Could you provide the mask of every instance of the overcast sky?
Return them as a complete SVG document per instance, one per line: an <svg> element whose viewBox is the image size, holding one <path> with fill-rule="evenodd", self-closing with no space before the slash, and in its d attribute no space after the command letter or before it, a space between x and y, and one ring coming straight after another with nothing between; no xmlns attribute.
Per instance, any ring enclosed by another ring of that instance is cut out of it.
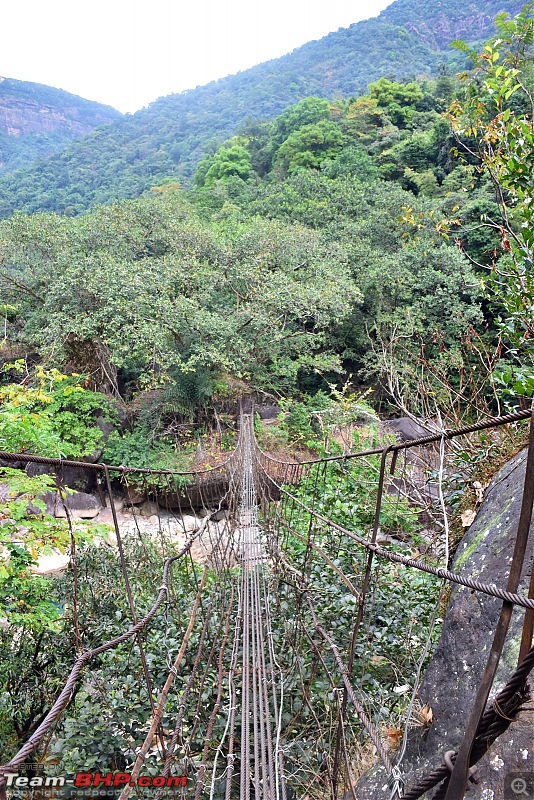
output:
<svg viewBox="0 0 534 800"><path fill-rule="evenodd" d="M393 0L173 0L19 0L4 0L0 24L0 76L42 83L60 88L89 99L109 104L123 112L137 110L160 96L189 89L289 52L300 45L358 21L378 15Z"/></svg>

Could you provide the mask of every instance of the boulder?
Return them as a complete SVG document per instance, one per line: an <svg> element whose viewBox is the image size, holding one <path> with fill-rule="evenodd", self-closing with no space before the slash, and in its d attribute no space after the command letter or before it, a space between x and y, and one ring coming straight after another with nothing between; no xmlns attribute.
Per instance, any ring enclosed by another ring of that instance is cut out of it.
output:
<svg viewBox="0 0 534 800"><path fill-rule="evenodd" d="M102 431L102 438L97 449L92 453L89 460L93 463L97 463L101 460L108 440L112 432L116 429L116 425L114 422L108 421L106 417L102 416L98 416L95 421L96 426Z"/></svg>
<svg viewBox="0 0 534 800"><path fill-rule="evenodd" d="M159 509L158 505L154 502L149 500L147 500L142 503L141 508L141 515L146 517L150 517L158 514Z"/></svg>
<svg viewBox="0 0 534 800"><path fill-rule="evenodd" d="M124 510L124 514L128 515L129 516L142 516L141 513L141 508L138 506L125 506Z"/></svg>
<svg viewBox="0 0 534 800"><path fill-rule="evenodd" d="M62 553L58 550L54 549L49 555L39 555L37 564L31 568L32 573L39 575L43 575L56 573L64 571L68 565L70 560L70 555L66 553Z"/></svg>
<svg viewBox="0 0 534 800"><path fill-rule="evenodd" d="M259 415L262 420L270 419L274 419L278 417L282 410L280 406L275 404L264 404L262 405L255 405L254 412Z"/></svg>
<svg viewBox="0 0 534 800"><path fill-rule="evenodd" d="M183 528L177 521L173 520L168 523L164 530L164 533L172 542L181 546L185 543L188 537Z"/></svg>
<svg viewBox="0 0 534 800"><path fill-rule="evenodd" d="M98 514L98 515L93 518L94 522L99 524L114 525L113 515L110 508L102 508ZM123 515L119 515L119 512L117 512L118 520L119 524L121 518L124 519Z"/></svg>
<svg viewBox="0 0 534 800"><path fill-rule="evenodd" d="M425 673L419 693L420 704L432 708L433 724L412 728L402 768L407 787L442 763L444 753L459 747L490 648L502 602L464 587L453 586L451 597L439 642ZM494 477L486 491L478 515L459 545L452 566L453 571L501 586L506 586L518 526L525 473L526 450L505 465ZM471 786L468 796L471 800L496 800L512 797L511 782L514 778L533 775L532 713L522 713L502 736L498 738L484 758L478 763L477 776L478 784ZM500 690L516 667L524 613L515 609L491 696ZM382 768L376 768L362 777L356 788L357 800L381 800L385 795L385 780ZM530 544L521 579L519 592L527 595L532 563L533 522L530 529Z"/></svg>
<svg viewBox="0 0 534 800"><path fill-rule="evenodd" d="M113 503L115 507L116 513L121 512L124 508L125 503L123 498L119 496L115 495L113 495ZM110 505L109 499L107 499L107 504Z"/></svg>
<svg viewBox="0 0 534 800"><path fill-rule="evenodd" d="M0 467L3 467L13 469L25 469L25 463L21 461L12 461L8 459L0 459Z"/></svg>
<svg viewBox="0 0 534 800"><path fill-rule="evenodd" d="M124 486L125 500L127 505L139 505L143 503L146 499L146 492L137 489L134 485L127 484Z"/></svg>
<svg viewBox="0 0 534 800"><path fill-rule="evenodd" d="M189 533L197 530L201 523L200 520L193 516L187 515L183 515L177 519L177 528L185 533Z"/></svg>
<svg viewBox="0 0 534 800"><path fill-rule="evenodd" d="M229 489L228 476L217 470L213 470L213 474L206 476L202 483L194 483L177 491L159 491L158 498L160 508L170 511L180 511L190 509L195 511L208 505L215 506L227 496Z"/></svg>
<svg viewBox="0 0 534 800"><path fill-rule="evenodd" d="M282 410L279 406L274 404L269 405L256 405L254 409L255 413L259 416L263 423L267 425L277 422L279 416L282 412Z"/></svg>
<svg viewBox="0 0 534 800"><path fill-rule="evenodd" d="M226 526L222 532L218 530L217 523L210 523L207 529L203 531L199 537L195 539L191 548L191 555L193 560L198 563L207 565L211 568L218 569L225 567L233 567L236 561L232 537Z"/></svg>
<svg viewBox="0 0 534 800"><path fill-rule="evenodd" d="M75 467L63 465L56 467L49 465L30 462L26 466L26 472L28 476L32 477L40 475L49 474L56 477L58 484L63 486L84 492L92 492L96 487L97 470L87 467Z"/></svg>
<svg viewBox="0 0 534 800"><path fill-rule="evenodd" d="M67 518L67 509L73 519L93 519L101 512L102 508L100 501L97 497L83 492L75 492L62 499L58 493L52 492L46 492L41 497L46 504L47 513L58 518Z"/></svg>
<svg viewBox="0 0 534 800"><path fill-rule="evenodd" d="M431 435L432 431L408 417L403 417L401 418L387 420L387 426L396 431L402 441L410 441Z"/></svg>
<svg viewBox="0 0 534 800"><path fill-rule="evenodd" d="M93 519L101 512L102 506L98 498L90 494L82 492L74 492L69 494L63 499L58 492L49 491L39 495L39 500L43 501L45 505L45 512L51 516L58 518L66 518L67 514L65 505L73 519ZM3 502L7 502L9 494L9 488L7 484L2 483L0 486L0 509L2 506ZM39 516L43 510L34 503L29 502L27 508L27 514Z"/></svg>

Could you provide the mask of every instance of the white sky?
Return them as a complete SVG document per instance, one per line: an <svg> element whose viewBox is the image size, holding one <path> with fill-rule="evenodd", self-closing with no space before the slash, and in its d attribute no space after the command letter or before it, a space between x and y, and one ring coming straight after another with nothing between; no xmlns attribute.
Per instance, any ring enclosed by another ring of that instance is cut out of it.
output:
<svg viewBox="0 0 534 800"><path fill-rule="evenodd" d="M4 0L0 22L0 76L41 83L60 88L89 99L109 104L123 112L137 110L161 96L191 88L282 55L307 42L363 19L378 15L393 0L173 0L49 0Z"/></svg>

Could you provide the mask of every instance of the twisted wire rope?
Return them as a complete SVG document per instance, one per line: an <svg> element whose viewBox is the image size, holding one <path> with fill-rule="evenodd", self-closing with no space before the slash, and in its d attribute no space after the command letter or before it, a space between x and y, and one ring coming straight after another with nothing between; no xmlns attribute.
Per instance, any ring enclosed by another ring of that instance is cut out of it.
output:
<svg viewBox="0 0 534 800"><path fill-rule="evenodd" d="M228 712L222 738L215 753L209 796L213 800L218 758L228 735L225 798L229 800L232 792L237 695L236 678L240 641L242 645L240 797L250 800L252 782L257 800L287 800L283 750L281 746L285 675L276 659L267 577L272 559L296 574L298 592L304 593L314 624L315 631L332 652L345 691L370 736L392 780L392 798L400 793L399 775L382 740L356 696L347 667L334 640L317 619L306 578L312 551L337 570L330 556L312 539L320 527L352 540L377 557L424 572L527 609L534 609L533 599L385 549L315 511L320 469L324 475L328 462L344 463L358 457L385 453L382 447L351 454L297 462L279 461L260 450L254 437L251 415L242 416L237 449L224 461L212 469L184 472L104 465L0 452L0 460L10 463L35 463L58 467L73 466L103 473L111 499L110 471L127 480L129 475L158 476L169 482L174 480L178 499L181 487L187 497L195 490L204 508L214 507L217 479L227 481L226 497L230 508L240 497L236 540L232 545L229 524L225 543L220 529L214 539L212 529L208 531L214 562L222 581L223 574L235 593L228 571L228 550L236 547L242 571L236 585L238 598L228 677ZM74 687L87 664L95 657L135 637L147 627L169 595L168 576L172 563L188 555L202 531L195 531L178 554L166 559L156 602L138 623L129 598L135 624L121 635L81 654L74 664L57 699L35 732L8 763L0 767L0 797L5 796L5 773L19 767L53 727L72 698ZM471 757L477 761L517 714L524 699L525 680L534 665L534 649L530 650L517 670L482 717ZM445 440L529 418L531 411L521 411L386 447L394 456L410 448L439 442L443 460ZM168 775L191 688L201 660L208 619L206 614L191 676L180 705L173 735L165 757L164 774ZM222 701L224 672L223 666L229 635L233 599L226 611L224 634L219 651L217 697L206 731L211 735ZM447 785L448 767L441 767L403 795L403 800L414 800L445 779L434 798L442 798ZM282 555L288 534L305 541L304 573L293 568ZM314 497L311 509L290 490L315 468ZM282 498L287 509L276 508L267 521L267 548L258 522L258 507L272 511L274 497ZM202 794L209 750L208 735L197 777L195 800ZM300 535L291 523L295 512L309 514L307 535ZM334 687L335 682L314 640L304 631ZM127 799L130 787L124 787L119 800ZM199 603L205 577L198 586ZM150 677L145 669L151 704ZM345 743L343 746L347 769L350 774ZM347 583L347 577L338 569L338 576ZM344 724L338 727L345 742ZM275 672L279 673L278 700ZM136 759L137 775L142 759ZM210 614L215 588L208 607Z"/></svg>

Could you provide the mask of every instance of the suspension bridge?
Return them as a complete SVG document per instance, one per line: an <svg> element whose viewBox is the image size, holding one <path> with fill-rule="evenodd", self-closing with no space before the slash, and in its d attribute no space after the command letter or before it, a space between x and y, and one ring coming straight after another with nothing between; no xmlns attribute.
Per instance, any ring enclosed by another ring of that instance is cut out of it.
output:
<svg viewBox="0 0 534 800"><path fill-rule="evenodd" d="M126 772L108 778L99 797L192 797L196 799L287 800L294 798L357 798L355 787L358 755L366 749L383 764L387 785L384 796L391 800L415 800L422 796L460 800L466 791L473 766L520 713L528 693L527 680L534 664L532 641L534 598L517 593L527 550L534 495L534 429L531 411L521 411L464 428L355 453L297 462L279 461L261 450L254 436L253 414L241 413L237 448L223 464L205 471L181 473L61 461L22 454L0 453L3 463L44 464L59 471L65 466L96 470L100 494L111 508L132 625L111 640L91 646L77 640L78 655L51 708L21 748L0 769L0 800L9 797L11 776L28 761L39 759L66 710L75 704L76 688L103 654L131 641L138 648L140 668L139 692L150 710L143 739L134 743ZM522 507L507 585L502 587L449 569L448 527L443 498L443 462L447 444L460 437L530 419L531 425ZM452 742L445 762L407 787L403 767L409 728L416 709L419 678L432 646L445 587L452 583L503 602L487 660L461 742ZM132 571L117 520L112 482L150 484L156 478L162 566L152 607L140 618L131 584ZM409 451L434 446L438 461L436 497L427 501L425 534L415 552L396 546L392 537L408 507L398 492L387 493L394 480L401 487L409 469ZM391 614L399 631L399 661L410 676L409 701L399 724L400 748L391 748L379 709L369 689L374 668L378 678L392 654L380 652L390 629L383 614ZM525 615L518 665L496 697L488 701L514 608ZM162 616L179 615L182 637L172 650L162 642L166 667L155 672L146 656L144 636ZM205 515L177 553L164 537L163 515L175 514L177 520L189 508L200 508ZM433 608L425 621L412 618L408 595L400 593L401 605L395 609L383 598L397 587L408 592L411 574L420 576ZM187 562L195 583L189 608L178 608L173 589L178 566ZM191 549L198 539L209 540L209 562L202 567L191 559ZM152 783L142 782L148 763L158 772ZM91 787L88 775L78 787Z"/></svg>

